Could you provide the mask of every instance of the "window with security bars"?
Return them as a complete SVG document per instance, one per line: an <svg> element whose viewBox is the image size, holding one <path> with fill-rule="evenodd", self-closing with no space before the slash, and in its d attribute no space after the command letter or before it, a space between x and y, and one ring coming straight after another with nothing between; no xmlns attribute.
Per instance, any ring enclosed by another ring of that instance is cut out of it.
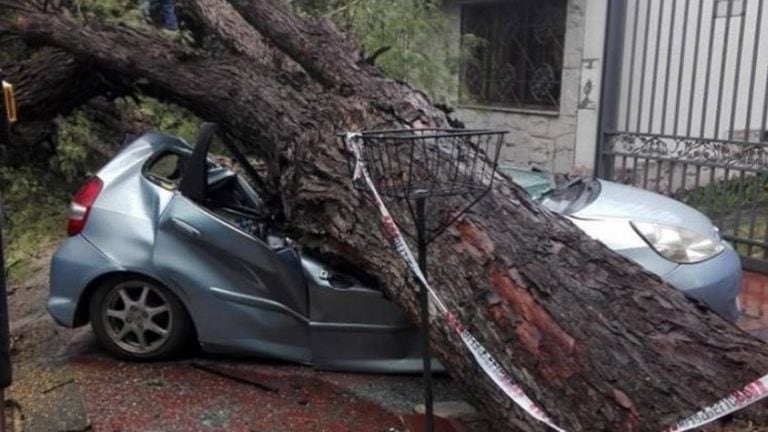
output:
<svg viewBox="0 0 768 432"><path fill-rule="evenodd" d="M509 0L462 5L462 37L469 35L481 39L480 43L474 43L462 64L460 100L462 104L551 111L559 109L567 6L567 0Z"/></svg>

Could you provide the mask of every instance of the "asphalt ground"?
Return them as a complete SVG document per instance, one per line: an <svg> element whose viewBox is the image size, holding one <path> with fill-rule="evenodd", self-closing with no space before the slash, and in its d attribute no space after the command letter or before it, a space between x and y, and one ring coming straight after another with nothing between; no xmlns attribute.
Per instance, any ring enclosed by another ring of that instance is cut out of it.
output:
<svg viewBox="0 0 768 432"><path fill-rule="evenodd" d="M214 358L203 355L171 362L138 363L115 360L102 351L88 326L74 330L58 327L44 310L48 290L47 279L49 255L45 254L35 260L33 277L10 290L9 305L11 324L14 383L6 392L6 405L11 431L185 431L238 431L290 432L359 431L388 432L416 430L423 419L414 414L414 407L423 401L421 376L336 373L316 370L310 367L266 361ZM436 402L463 400L463 393L447 375L435 378ZM441 431L487 430L485 423L475 415L466 418L469 422L441 422Z"/></svg>
<svg viewBox="0 0 768 432"><path fill-rule="evenodd" d="M202 355L173 362L145 363L122 362L109 357L99 348L89 327L73 330L57 327L43 310L47 293L48 255L44 254L35 260L35 271L30 279L11 288L9 299L15 383L6 391L6 408L10 431L55 432L96 431L168 431L340 432L349 431L395 432L420 431L423 420L413 409L422 401L422 382L419 376L334 373L302 366L264 361L214 358ZM744 315L740 325L754 334L768 339L768 276L747 273L741 299ZM469 406L450 402L439 407L449 420L438 420L438 432L487 432L488 424ZM441 402L465 399L459 387L447 377L436 378L436 400ZM736 419L729 423L712 426L709 431L767 431L768 427Z"/></svg>

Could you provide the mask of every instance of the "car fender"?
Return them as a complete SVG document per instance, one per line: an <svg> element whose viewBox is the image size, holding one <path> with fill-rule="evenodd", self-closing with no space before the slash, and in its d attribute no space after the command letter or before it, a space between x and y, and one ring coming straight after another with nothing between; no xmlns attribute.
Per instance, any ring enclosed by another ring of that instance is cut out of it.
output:
<svg viewBox="0 0 768 432"><path fill-rule="evenodd" d="M154 280L166 287L187 307L187 299L183 290L161 277L152 266L142 265L121 265L115 260L105 254L83 236L71 237L64 241L52 258L50 277L50 293L47 304L47 309L56 322L67 327L78 327L88 323L88 306L92 293L106 280L127 275L133 275Z"/></svg>

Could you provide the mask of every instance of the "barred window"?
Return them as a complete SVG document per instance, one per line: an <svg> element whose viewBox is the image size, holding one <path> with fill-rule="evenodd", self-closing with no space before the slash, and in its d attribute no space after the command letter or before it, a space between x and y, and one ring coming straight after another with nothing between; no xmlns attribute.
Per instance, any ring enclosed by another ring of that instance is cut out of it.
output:
<svg viewBox="0 0 768 432"><path fill-rule="evenodd" d="M544 110L557 110L559 105L563 59L563 52L567 7L567 0L509 0L462 5L462 37L465 41L468 34L481 39L478 43L474 43L468 56L463 60L461 78L461 104Z"/></svg>

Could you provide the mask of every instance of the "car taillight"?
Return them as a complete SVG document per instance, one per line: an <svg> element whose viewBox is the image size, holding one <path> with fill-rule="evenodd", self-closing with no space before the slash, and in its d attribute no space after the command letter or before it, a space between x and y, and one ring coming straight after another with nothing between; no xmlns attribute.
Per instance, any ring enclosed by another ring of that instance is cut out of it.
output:
<svg viewBox="0 0 768 432"><path fill-rule="evenodd" d="M70 237L78 234L83 230L92 206L101 190L103 184L100 178L94 176L88 179L80 188L71 201L68 214L68 219L67 232Z"/></svg>

